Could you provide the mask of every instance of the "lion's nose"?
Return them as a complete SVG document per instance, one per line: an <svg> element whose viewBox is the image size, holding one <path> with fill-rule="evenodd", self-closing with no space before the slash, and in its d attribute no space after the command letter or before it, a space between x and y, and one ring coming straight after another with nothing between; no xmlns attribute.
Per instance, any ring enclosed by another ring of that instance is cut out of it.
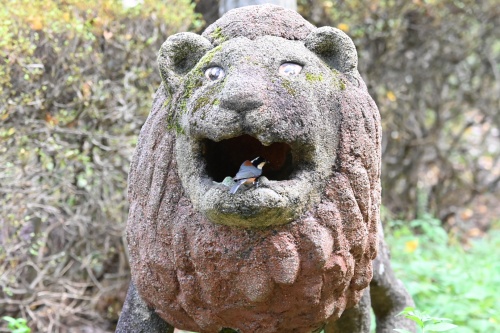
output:
<svg viewBox="0 0 500 333"><path fill-rule="evenodd" d="M238 75L235 75L231 77L227 77L221 98L221 107L239 112L248 111L260 107L263 103L263 96L262 92L266 90L266 83L263 81L255 78L255 75L251 77Z"/></svg>

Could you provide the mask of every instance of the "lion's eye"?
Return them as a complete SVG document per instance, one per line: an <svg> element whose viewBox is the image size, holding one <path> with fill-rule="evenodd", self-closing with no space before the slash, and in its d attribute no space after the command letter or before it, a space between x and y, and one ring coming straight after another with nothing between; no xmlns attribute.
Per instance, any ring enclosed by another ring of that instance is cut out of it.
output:
<svg viewBox="0 0 500 333"><path fill-rule="evenodd" d="M205 72L205 77L211 81L214 81L222 79L225 75L224 70L220 67L209 67Z"/></svg>
<svg viewBox="0 0 500 333"><path fill-rule="evenodd" d="M284 76L294 76L299 74L300 73L303 66L300 65L295 63L287 62L288 63L283 63L279 68L279 74L283 75Z"/></svg>

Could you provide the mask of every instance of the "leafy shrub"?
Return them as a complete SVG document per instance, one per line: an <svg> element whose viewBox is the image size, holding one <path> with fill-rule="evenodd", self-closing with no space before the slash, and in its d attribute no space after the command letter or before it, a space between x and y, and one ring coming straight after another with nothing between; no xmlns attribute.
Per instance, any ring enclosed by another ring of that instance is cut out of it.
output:
<svg viewBox="0 0 500 333"><path fill-rule="evenodd" d="M118 0L63 0L44 1L10 0L0 6L0 152L1 156L0 171L0 225L0 315L28 318L28 324L38 331L60 332L69 327L100 325L106 328L105 320L116 320L126 289L128 269L122 235L127 215L126 184L128 167L138 132L149 111L152 96L161 82L156 67L156 55L162 43L170 34L195 28L201 24L188 0L172 0L167 2L147 0L133 8L126 8Z"/></svg>
<svg viewBox="0 0 500 333"><path fill-rule="evenodd" d="M498 195L500 178L500 147L497 143L500 135L500 74L500 40L497 35L500 22L499 1L491 0L375 1L369 2L357 0L326 1L320 0L298 0L301 13L318 25L332 25L344 30L353 38L359 53L359 67L381 111L384 130L382 180L384 191L383 202L390 210L410 219L428 211L443 220L458 219L460 210L467 207L474 209L479 196ZM493 206L497 200L493 198Z"/></svg>
<svg viewBox="0 0 500 333"><path fill-rule="evenodd" d="M385 237L391 248L392 264L398 277L404 281L415 301L418 308L439 317L444 317L452 319L454 324L460 325L452 332L463 333L469 333L496 332L500 321L500 304L497 296L500 292L500 263L497 259L500 255L500 230L492 230L489 235L480 240L471 241L463 245L454 236L448 236L438 220L426 215L420 219L409 222L393 221Z"/></svg>
<svg viewBox="0 0 500 333"><path fill-rule="evenodd" d="M31 329L27 326L27 322L25 319L21 318L14 318L6 316L2 317L2 319L6 321L8 324L8 329L10 329L12 333L30 333Z"/></svg>
<svg viewBox="0 0 500 333"><path fill-rule="evenodd" d="M396 316L402 316L415 322L418 328L419 332L423 333L428 332L442 332L451 330L457 327L456 325L452 324L450 319L446 318L432 317L415 309L412 307L407 307L401 312ZM399 333L412 333L405 329L395 329L393 330Z"/></svg>

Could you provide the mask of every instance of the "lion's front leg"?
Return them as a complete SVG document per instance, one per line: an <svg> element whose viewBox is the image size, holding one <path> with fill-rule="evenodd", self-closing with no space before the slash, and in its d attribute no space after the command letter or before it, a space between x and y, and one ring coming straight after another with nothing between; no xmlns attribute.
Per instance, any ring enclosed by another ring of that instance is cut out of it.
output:
<svg viewBox="0 0 500 333"><path fill-rule="evenodd" d="M402 316L395 317L406 307L415 306L412 298L401 281L396 278L390 262L390 253L384 239L383 230L380 224L378 233L379 237L378 254L373 263L373 278L370 284L370 289L371 303L376 319L376 333L382 333L391 332L395 329L405 329L411 332L416 332L416 327L414 322Z"/></svg>
<svg viewBox="0 0 500 333"><path fill-rule="evenodd" d="M174 333L174 328L159 317L154 310L150 309L140 297L133 282L131 281L117 326L115 333Z"/></svg>
<svg viewBox="0 0 500 333"><path fill-rule="evenodd" d="M371 307L370 292L369 286L364 292L360 302L353 307L345 311L337 321L327 324L324 330L325 333L370 333L371 316L370 311Z"/></svg>

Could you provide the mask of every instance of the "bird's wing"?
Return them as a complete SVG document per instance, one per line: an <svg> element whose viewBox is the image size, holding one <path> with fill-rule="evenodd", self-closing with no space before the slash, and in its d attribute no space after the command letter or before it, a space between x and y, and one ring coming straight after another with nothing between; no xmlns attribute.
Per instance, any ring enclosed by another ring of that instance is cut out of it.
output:
<svg viewBox="0 0 500 333"><path fill-rule="evenodd" d="M254 178L250 178L246 179L243 179L239 180L236 184L232 186L229 192L231 193L229 194L235 194L242 185L244 184L247 186L253 186L255 182L256 179Z"/></svg>
<svg viewBox="0 0 500 333"><path fill-rule="evenodd" d="M253 166L243 166L245 165L241 166L238 172L234 178L232 179L237 180L258 177L262 174L262 170L259 169Z"/></svg>

